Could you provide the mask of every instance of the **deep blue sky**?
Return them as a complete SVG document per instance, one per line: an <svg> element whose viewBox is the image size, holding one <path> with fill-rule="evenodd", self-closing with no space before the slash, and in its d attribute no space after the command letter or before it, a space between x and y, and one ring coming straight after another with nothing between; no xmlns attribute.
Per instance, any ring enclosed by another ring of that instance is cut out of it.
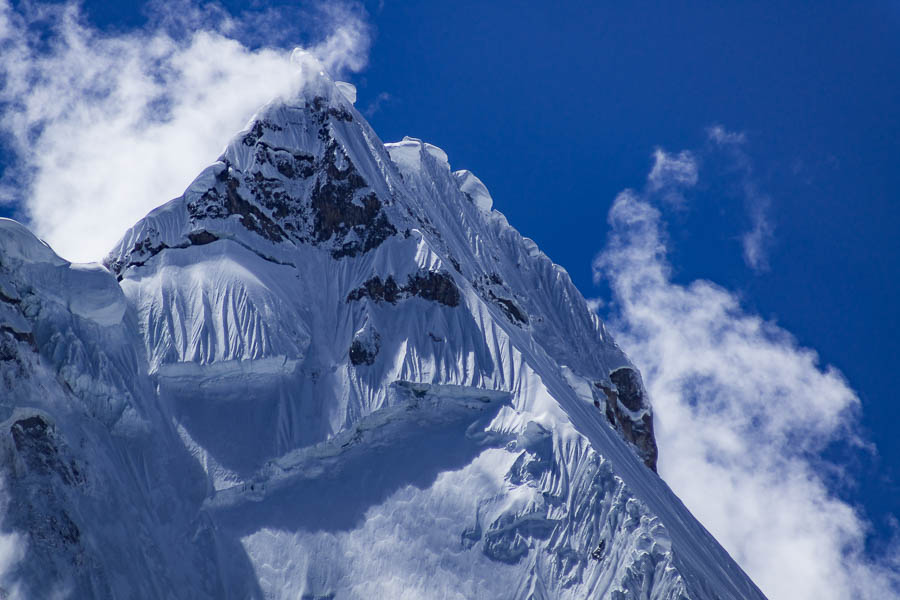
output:
<svg viewBox="0 0 900 600"><path fill-rule="evenodd" d="M453 168L470 168L487 184L498 207L523 234L532 237L551 258L566 267L586 297L607 293L592 282L591 260L605 245L607 211L619 190L644 185L654 149L703 151L707 128L715 123L746 134L745 150L757 189L771 198L770 220L776 228L767 271L758 275L743 264L738 236L749 226L737 188L741 178L707 160L701 167L701 184L689 195L686 209L668 216L676 281L707 278L739 293L748 309L776 321L845 374L864 402L863 423L880 450L880 458L860 466L862 487L854 495L877 525L898 508L900 439L896 432L900 347L900 199L897 182L900 153L900 2L714 3L486 2L368 2L375 37L368 69L353 79L359 90L358 108L365 110L381 93L389 95L369 117L374 128L386 142L412 134L447 150ZM92 19L102 27L125 28L142 24L139 6L96 1L85 4Z"/></svg>
<svg viewBox="0 0 900 600"><path fill-rule="evenodd" d="M369 68L357 79L361 109L382 91L392 95L369 120L386 142L410 135L431 141L448 152L453 168L469 168L482 178L509 221L567 269L586 297L606 292L592 283L591 260L605 244L607 211L619 190L644 185L655 146L671 151L703 148L708 127L715 124L747 134L745 152L752 163L755 186L771 198L770 219L775 227L769 271L758 275L743 264L738 236L750 226L735 188L741 179L720 173L710 182L701 166L701 185L688 199L688 209L670 218L675 278L682 283L705 277L740 293L747 308L777 322L843 372L863 400L863 421L882 456L862 468L858 497L879 526L888 513L900 514L897 466L900 462L900 438L897 434L900 343L900 187L900 2L723 3L597 3L456 2L403 2L371 7L377 31Z"/></svg>

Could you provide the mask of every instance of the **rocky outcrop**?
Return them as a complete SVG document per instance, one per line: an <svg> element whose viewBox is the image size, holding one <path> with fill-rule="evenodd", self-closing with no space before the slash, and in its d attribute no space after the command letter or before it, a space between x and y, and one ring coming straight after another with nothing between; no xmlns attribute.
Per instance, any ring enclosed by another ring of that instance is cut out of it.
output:
<svg viewBox="0 0 900 600"><path fill-rule="evenodd" d="M357 331L349 350L349 357L351 364L355 366L370 365L374 363L380 349L381 338L377 331L367 323L364 327Z"/></svg>
<svg viewBox="0 0 900 600"><path fill-rule="evenodd" d="M402 286L398 284L391 274L384 280L379 276L375 276L366 281L362 286L350 292L347 297L347 302L356 301L367 298L377 303L384 302L395 304L400 301L414 296L451 307L459 306L461 297L459 290L452 277L448 273L431 271L418 271L408 277L407 282Z"/></svg>
<svg viewBox="0 0 900 600"><path fill-rule="evenodd" d="M633 369L625 367L610 372L610 379L615 386L615 390L598 382L594 385L603 391L606 397L605 415L610 424L628 441L635 447L646 465L655 472L657 468L658 452L654 434L651 408L638 373Z"/></svg>
<svg viewBox="0 0 900 600"><path fill-rule="evenodd" d="M483 298L499 307L503 313L512 323L521 327L529 323L528 315L520 306L516 299L516 296L497 273L491 273L480 276L473 281L473 285Z"/></svg>
<svg viewBox="0 0 900 600"><path fill-rule="evenodd" d="M290 240L299 243L326 247L335 259L355 256L372 250L398 232L384 211L384 205L333 134L331 120L353 122L353 116L343 108L332 106L323 97L316 97L301 106L289 109L302 113L297 119L317 126L317 136L323 147L317 154L280 147L268 138L266 134L283 132L283 128L267 119L256 120L242 139L242 144L253 149L251 165L243 171L223 157L225 190L218 184L202 195L198 202L188 204L192 219L224 218L237 213L245 227L272 241Z"/></svg>
<svg viewBox="0 0 900 600"><path fill-rule="evenodd" d="M20 457L28 472L38 475L57 475L64 484L69 485L83 483L83 478L74 460L65 461L61 456L58 437L53 426L43 417L38 414L15 421L11 426L10 431L16 451Z"/></svg>

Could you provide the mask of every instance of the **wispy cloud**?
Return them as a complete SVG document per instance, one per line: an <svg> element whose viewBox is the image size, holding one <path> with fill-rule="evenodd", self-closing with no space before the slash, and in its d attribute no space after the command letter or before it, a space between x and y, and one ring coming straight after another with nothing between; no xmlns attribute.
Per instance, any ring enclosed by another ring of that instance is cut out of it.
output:
<svg viewBox="0 0 900 600"><path fill-rule="evenodd" d="M614 295L608 322L618 341L642 371L657 415L660 474L772 600L892 599L900 595L900 578L893 569L899 556L875 558L866 554L865 541L870 524L851 506L830 491L825 478L840 472L840 466L824 462L819 453L831 443L861 449L856 430L860 401L846 380L834 367L821 365L815 351L801 347L786 330L745 310L736 295L710 281L698 280L684 286L672 282L663 212L651 202L658 195L627 190L618 196L608 216L611 229L608 245L595 261L595 277L606 279ZM717 134L730 143L743 143L742 139L723 130Z"/></svg>
<svg viewBox="0 0 900 600"><path fill-rule="evenodd" d="M754 179L752 163L743 148L746 141L746 133L729 131L720 125L714 125L707 130L708 139L716 147L729 153L742 178L741 187L747 215L750 221L750 229L741 235L744 261L752 269L757 272L769 270L768 254L770 246L774 238L774 227L769 216L771 205L771 197L760 191Z"/></svg>
<svg viewBox="0 0 900 600"><path fill-rule="evenodd" d="M380 92L370 103L365 109L364 113L367 117L371 117L381 110L384 105L392 101L393 97L387 92Z"/></svg>
<svg viewBox="0 0 900 600"><path fill-rule="evenodd" d="M751 229L743 234L741 238L745 263L755 271L759 272L769 270L768 249L774 234L774 228L768 217L768 211L771 202L767 196L758 194L754 186L745 185L745 193L748 200L748 212L752 225Z"/></svg>
<svg viewBox="0 0 900 600"><path fill-rule="evenodd" d="M699 161L693 152L685 150L675 154L669 153L658 147L653 154L654 163L647 177L647 189L652 193L660 193L663 200L673 208L684 209L687 203L683 194L684 190L695 186L698 180Z"/></svg>
<svg viewBox="0 0 900 600"><path fill-rule="evenodd" d="M115 33L100 31L86 21L77 4L24 3L14 8L8 0L0 0L0 124L15 154L0 183L5 201L19 204L32 227L62 255L72 260L97 260L107 252L127 228L154 207L180 194L195 175L218 156L230 136L241 128L257 108L272 98L291 95L302 83L301 67L291 57L293 46L303 41L306 51L335 76L365 68L371 39L364 9L353 3L321 3L303 10L307 29L300 31L274 7L233 15L219 5L182 2L148 5L149 24L142 29ZM303 38L290 43L276 33L280 32ZM270 39L286 45L268 45Z"/></svg>
<svg viewBox="0 0 900 600"><path fill-rule="evenodd" d="M718 144L729 145L742 145L746 140L746 135L742 132L733 132L726 129L721 125L717 124L707 128L707 133L710 140Z"/></svg>
<svg viewBox="0 0 900 600"><path fill-rule="evenodd" d="M698 179L698 166L696 158L690 151L682 151L677 154L670 154L657 147L654 153L654 164L648 176L648 183L652 190L657 190L664 187L685 186L692 186L696 184Z"/></svg>

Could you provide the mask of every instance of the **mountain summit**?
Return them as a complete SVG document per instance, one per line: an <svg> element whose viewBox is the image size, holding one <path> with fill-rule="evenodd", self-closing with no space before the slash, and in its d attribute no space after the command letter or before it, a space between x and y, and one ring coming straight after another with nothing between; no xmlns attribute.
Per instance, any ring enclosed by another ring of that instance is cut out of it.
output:
<svg viewBox="0 0 900 600"><path fill-rule="evenodd" d="M294 97L266 105L182 194L133 225L104 261L105 266L69 264L17 223L0 219L0 464L3 468L3 529L20 551L0 583L7 594L109 598L462 598L763 599L762 594L657 476L652 411L639 374L563 271L505 221L483 183L469 171L452 171L444 151L414 138L384 145L353 105L355 90L320 73Z"/></svg>

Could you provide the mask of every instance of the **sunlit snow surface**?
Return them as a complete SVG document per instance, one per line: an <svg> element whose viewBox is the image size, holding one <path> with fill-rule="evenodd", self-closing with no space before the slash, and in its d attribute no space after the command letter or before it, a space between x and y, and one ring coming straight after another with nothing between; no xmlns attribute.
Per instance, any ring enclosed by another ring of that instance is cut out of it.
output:
<svg viewBox="0 0 900 600"><path fill-rule="evenodd" d="M267 105L180 197L163 205L128 231L102 267L68 264L15 222L0 220L0 352L4 531L27 541L24 554L0 579L4 591L33 598L68 592L75 597L134 598L763 598L760 593L647 465L649 405L627 406L626 390L610 374L632 367L562 270L507 224L483 183L467 171L452 172L445 152L411 137L385 147L353 106L351 90L321 77L294 100Z"/></svg>

